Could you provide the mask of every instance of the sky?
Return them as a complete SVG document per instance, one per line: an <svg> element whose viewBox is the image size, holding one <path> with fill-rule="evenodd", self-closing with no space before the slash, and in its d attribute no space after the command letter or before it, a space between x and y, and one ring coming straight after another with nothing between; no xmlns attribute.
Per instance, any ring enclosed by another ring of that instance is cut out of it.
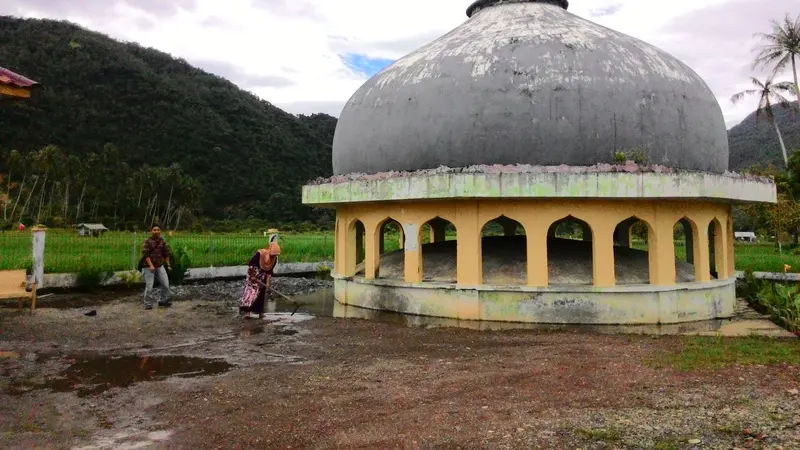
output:
<svg viewBox="0 0 800 450"><path fill-rule="evenodd" d="M327 113L338 117L345 102L370 76L408 53L446 33L467 19L465 12L470 0L294 0L1 0L0 15L68 20L123 41L132 41L167 52L205 70L224 77L287 111L297 114ZM756 109L757 98L749 98L737 105L730 104L730 96L750 87L749 76L763 77L768 73L751 70L752 50L759 42L754 33L770 31L770 20L780 20L788 13L795 17L800 13L800 3L795 0L572 0L569 11L592 21L656 45L686 63L703 77L715 93L730 128ZM791 80L790 72L784 72L776 80Z"/></svg>

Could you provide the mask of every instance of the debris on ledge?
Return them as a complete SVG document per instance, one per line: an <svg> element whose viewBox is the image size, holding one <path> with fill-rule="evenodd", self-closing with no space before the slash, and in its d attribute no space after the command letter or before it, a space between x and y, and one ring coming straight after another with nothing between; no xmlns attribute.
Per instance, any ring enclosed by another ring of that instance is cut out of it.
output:
<svg viewBox="0 0 800 450"><path fill-rule="evenodd" d="M570 166L566 165L550 166L537 166L525 164L497 165L478 165L456 168L441 166L437 168L414 171L393 171L370 174L364 173L352 173L344 175L336 175L325 178L321 177L309 182L308 185L336 184L357 181L373 181L416 176L429 176L470 173L475 174L522 173L556 173L569 174L592 173L663 173L667 174L688 173L690 171L680 170L660 165L639 165L632 160L624 164L596 164L592 166ZM734 178L773 183L773 178L768 177L727 171L719 175Z"/></svg>

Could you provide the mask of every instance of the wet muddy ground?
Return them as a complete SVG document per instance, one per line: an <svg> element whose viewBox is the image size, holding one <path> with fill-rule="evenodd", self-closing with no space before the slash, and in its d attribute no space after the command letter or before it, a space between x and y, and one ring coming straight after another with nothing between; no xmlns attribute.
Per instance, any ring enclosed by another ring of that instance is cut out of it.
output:
<svg viewBox="0 0 800 450"><path fill-rule="evenodd" d="M0 448L171 449L324 448L610 448L800 448L800 367L783 363L684 371L652 363L683 348L686 338L532 330L485 331L435 327L407 327L399 320L371 321L327 317L335 310L329 290L298 297L303 304L293 316L291 303L277 302L265 321L243 321L233 313L239 283L218 283L181 288L172 308L143 311L138 291L46 296L34 316L0 308ZM325 281L276 281L279 291L300 295L330 285Z"/></svg>

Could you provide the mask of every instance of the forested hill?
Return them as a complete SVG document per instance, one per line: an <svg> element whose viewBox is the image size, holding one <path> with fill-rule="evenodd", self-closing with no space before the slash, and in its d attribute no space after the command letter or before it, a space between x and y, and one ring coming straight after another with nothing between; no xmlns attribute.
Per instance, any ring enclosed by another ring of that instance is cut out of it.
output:
<svg viewBox="0 0 800 450"><path fill-rule="evenodd" d="M728 135L730 147L730 155L729 166L731 170L740 170L758 164L763 166L771 163L781 168L784 163L778 138L775 128L763 113L759 121L756 121L756 112L753 112L740 123L729 130ZM778 106L773 109L789 155L794 150L800 150L800 118L798 114Z"/></svg>
<svg viewBox="0 0 800 450"><path fill-rule="evenodd" d="M31 99L20 101L0 100L0 192L11 191L0 220L13 224L21 214L26 221L60 225L80 221L100 221L113 226L143 226L155 217L174 226L182 220L184 226L196 218L239 219L255 217L279 223L319 220L321 214L300 204L301 185L312 178L331 175L331 144L337 119L326 115L296 117L243 90L223 78L205 72L167 54L132 43L122 43L67 22L0 17L0 65L40 82L45 88L35 92Z"/></svg>

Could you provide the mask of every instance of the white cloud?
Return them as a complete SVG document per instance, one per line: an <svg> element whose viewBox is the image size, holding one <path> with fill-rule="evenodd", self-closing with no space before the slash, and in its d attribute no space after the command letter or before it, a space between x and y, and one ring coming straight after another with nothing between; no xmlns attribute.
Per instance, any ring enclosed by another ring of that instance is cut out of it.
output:
<svg viewBox="0 0 800 450"><path fill-rule="evenodd" d="M466 19L465 11L471 0L406 0L401 3L365 0L169 0L162 1L106 0L4 0L0 14L67 19L125 41L135 41L167 52L231 79L265 99L294 113L326 112L337 115L344 103L365 80L344 65L336 53L355 52L374 57L395 59L457 26ZM796 0L681 0L659 1L623 0L573 0L570 11L583 17L654 44L683 60L708 81L717 96L729 125L735 124L755 108L755 99L749 99L736 107L728 100L732 94L747 87L753 32L769 30L768 19L780 19L786 11L797 15Z"/></svg>

